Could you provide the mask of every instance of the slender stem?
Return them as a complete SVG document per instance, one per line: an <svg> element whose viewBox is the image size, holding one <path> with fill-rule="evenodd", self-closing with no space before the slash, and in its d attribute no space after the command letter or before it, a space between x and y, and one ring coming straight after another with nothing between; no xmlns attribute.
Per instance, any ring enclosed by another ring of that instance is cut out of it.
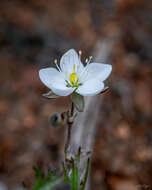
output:
<svg viewBox="0 0 152 190"><path fill-rule="evenodd" d="M72 101L71 110L71 114L70 112L71 116L72 117L73 117L74 111L74 103Z"/></svg>
<svg viewBox="0 0 152 190"><path fill-rule="evenodd" d="M71 138L71 131L72 125L68 124L68 132L65 146L65 158L67 155L67 153L69 145Z"/></svg>
<svg viewBox="0 0 152 190"><path fill-rule="evenodd" d="M64 149L65 155L65 160L67 157L67 153L69 146L71 138L71 131L73 123L74 108L74 104L72 101L71 109L68 116L67 121L67 127L68 127L67 131L68 129L67 133L67 137L65 145L65 151Z"/></svg>

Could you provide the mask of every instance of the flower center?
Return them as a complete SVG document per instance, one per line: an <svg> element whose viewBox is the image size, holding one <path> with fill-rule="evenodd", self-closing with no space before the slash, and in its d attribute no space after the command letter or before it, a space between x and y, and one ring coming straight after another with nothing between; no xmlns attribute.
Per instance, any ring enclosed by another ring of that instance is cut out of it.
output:
<svg viewBox="0 0 152 190"><path fill-rule="evenodd" d="M78 83L79 79L75 70L76 70L76 67L74 63L73 68L73 73L70 74L69 78L72 85L72 87L78 87Z"/></svg>
<svg viewBox="0 0 152 190"><path fill-rule="evenodd" d="M75 70L75 63L73 66L73 74L72 72L69 76L69 83L66 79L67 87L77 87L81 85L82 85L82 82L81 84L78 76Z"/></svg>
<svg viewBox="0 0 152 190"><path fill-rule="evenodd" d="M79 87L77 86L81 85L79 81L79 78L77 74L75 73L77 72L72 72L74 73L71 73L69 77L70 81L70 87Z"/></svg>

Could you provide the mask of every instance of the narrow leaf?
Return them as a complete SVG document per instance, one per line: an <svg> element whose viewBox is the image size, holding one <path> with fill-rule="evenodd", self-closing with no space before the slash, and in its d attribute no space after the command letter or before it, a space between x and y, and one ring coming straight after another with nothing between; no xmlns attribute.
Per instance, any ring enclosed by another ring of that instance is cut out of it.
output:
<svg viewBox="0 0 152 190"><path fill-rule="evenodd" d="M84 101L84 97L76 93L73 93L72 96L72 101L74 104L76 108L79 112L83 112L84 110L85 102Z"/></svg>
<svg viewBox="0 0 152 190"><path fill-rule="evenodd" d="M85 190L85 188L88 176L89 171L90 159L88 158L86 166L86 170L84 176L84 180L83 178L81 189L79 190Z"/></svg>
<svg viewBox="0 0 152 190"><path fill-rule="evenodd" d="M69 183L68 170L65 164L64 165L64 161L62 164L64 175L64 181L65 183Z"/></svg>
<svg viewBox="0 0 152 190"><path fill-rule="evenodd" d="M48 181L42 185L39 189L40 190L53 190L55 186L61 184L63 180L61 177L56 177L58 176L54 177L54 179L52 179L49 181Z"/></svg>
<svg viewBox="0 0 152 190"><path fill-rule="evenodd" d="M71 186L71 190L78 190L79 188L79 172L78 168L75 163L73 163L72 174L71 182L72 182Z"/></svg>

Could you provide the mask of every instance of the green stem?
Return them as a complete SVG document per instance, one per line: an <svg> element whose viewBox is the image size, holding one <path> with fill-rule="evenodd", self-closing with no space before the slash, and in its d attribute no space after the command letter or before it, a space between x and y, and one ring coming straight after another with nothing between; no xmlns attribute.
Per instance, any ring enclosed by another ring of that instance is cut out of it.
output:
<svg viewBox="0 0 152 190"><path fill-rule="evenodd" d="M72 101L71 110L71 114L70 112L71 116L72 117L73 117L74 111L74 103Z"/></svg>
<svg viewBox="0 0 152 190"><path fill-rule="evenodd" d="M74 108L74 104L72 101L71 109L68 116L67 121L67 127L68 127L67 131L68 129L67 134L67 139L66 140L64 152L65 152L65 161L67 158L67 153L69 146L71 138L71 131L73 123Z"/></svg>

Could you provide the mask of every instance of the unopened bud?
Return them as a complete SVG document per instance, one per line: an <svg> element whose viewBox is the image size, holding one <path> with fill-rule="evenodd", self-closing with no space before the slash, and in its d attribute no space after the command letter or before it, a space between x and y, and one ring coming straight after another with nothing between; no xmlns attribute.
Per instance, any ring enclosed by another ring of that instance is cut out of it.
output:
<svg viewBox="0 0 152 190"><path fill-rule="evenodd" d="M50 118L49 116L49 122L51 126L55 128L60 127L64 125L64 122L60 114L58 113L53 114Z"/></svg>

